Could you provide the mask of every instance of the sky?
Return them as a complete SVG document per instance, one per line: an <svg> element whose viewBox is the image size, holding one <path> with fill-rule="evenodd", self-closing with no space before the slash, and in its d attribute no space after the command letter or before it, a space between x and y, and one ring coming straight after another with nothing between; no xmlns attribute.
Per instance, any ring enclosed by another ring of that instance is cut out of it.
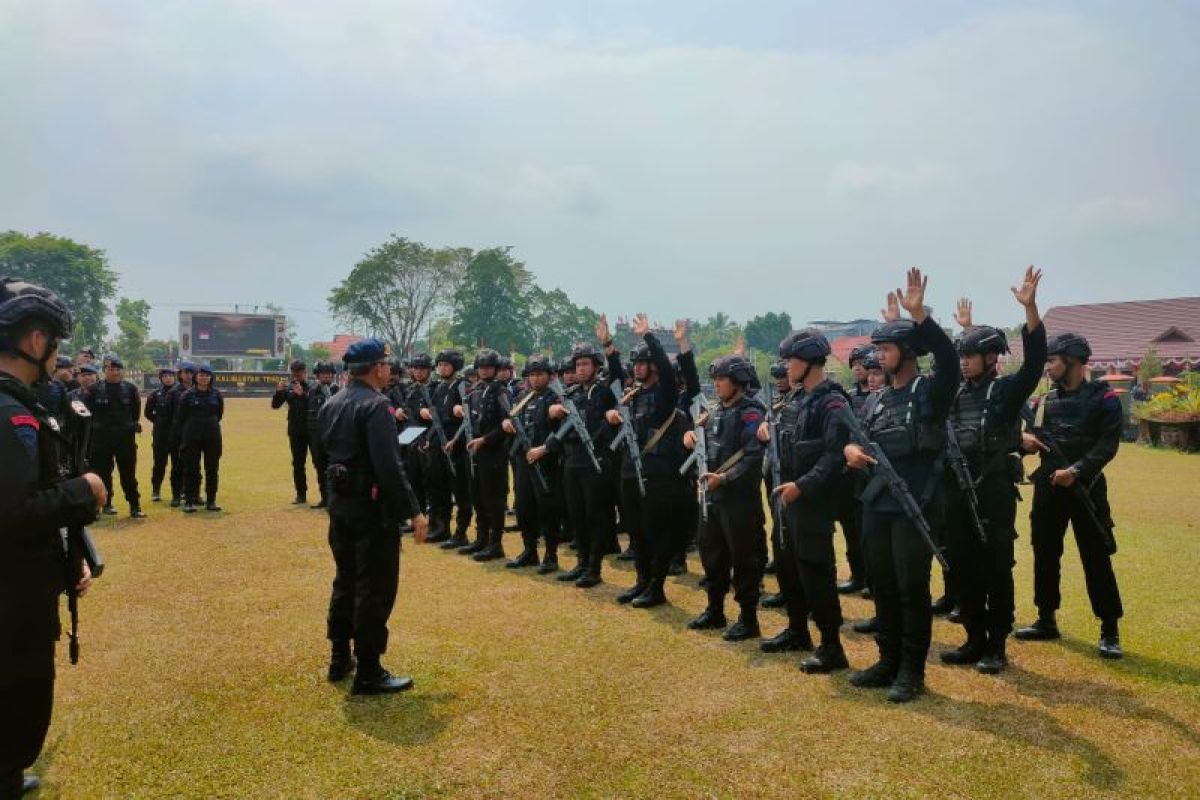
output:
<svg viewBox="0 0 1200 800"><path fill-rule="evenodd" d="M928 302L947 325L956 298L971 296L977 322L1012 325L1024 318L1008 291L1031 262L1045 269L1041 306L1200 294L1200 5L1192 2L715 2L708 0L303 2L296 0L77 2L0 0L0 230L49 231L104 249L120 277L120 294L152 303L152 336L174 335L179 310L280 304L296 319L301 340L328 339L336 330L325 299L365 251L395 234L438 246L510 246L543 285L612 316L646 310L656 320L788 311L794 322L874 316L909 266L922 265L930 279Z"/></svg>

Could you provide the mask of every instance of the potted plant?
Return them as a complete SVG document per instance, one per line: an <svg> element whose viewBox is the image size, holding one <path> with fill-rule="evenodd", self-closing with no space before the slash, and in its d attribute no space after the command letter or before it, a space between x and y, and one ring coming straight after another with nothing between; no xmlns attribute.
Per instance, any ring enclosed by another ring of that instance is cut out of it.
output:
<svg viewBox="0 0 1200 800"><path fill-rule="evenodd" d="M1200 449L1200 374L1184 373L1170 391L1164 391L1154 395L1147 402L1137 404L1134 412L1139 421L1139 440L1150 444L1168 446L1188 453Z"/></svg>

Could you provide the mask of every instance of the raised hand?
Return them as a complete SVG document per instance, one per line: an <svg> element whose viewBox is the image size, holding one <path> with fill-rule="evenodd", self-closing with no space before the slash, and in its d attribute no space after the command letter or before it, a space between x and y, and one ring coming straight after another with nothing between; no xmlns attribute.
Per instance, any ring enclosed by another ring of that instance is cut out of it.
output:
<svg viewBox="0 0 1200 800"><path fill-rule="evenodd" d="M645 336L650 330L650 323L645 313L637 313L633 319L632 326L633 333L640 338Z"/></svg>
<svg viewBox="0 0 1200 800"><path fill-rule="evenodd" d="M1020 287L1010 287L1015 298L1021 305L1027 308L1036 304L1037 289L1042 276L1042 271L1031 265L1026 270L1023 281Z"/></svg>
<svg viewBox="0 0 1200 800"><path fill-rule="evenodd" d="M690 322L686 319L676 319L674 326L674 338L677 343L681 343L686 339Z"/></svg>
<svg viewBox="0 0 1200 800"><path fill-rule="evenodd" d="M923 276L919 268L914 267L908 270L906 287L902 290L897 288L896 293L897 303L918 323L923 322L927 316L924 303L928 277Z"/></svg>
<svg viewBox="0 0 1200 800"><path fill-rule="evenodd" d="M886 308L881 310L881 316L885 322L893 322L900 319L900 307L898 302L897 295L890 292L887 296L887 304Z"/></svg>
<svg viewBox="0 0 1200 800"><path fill-rule="evenodd" d="M955 321L964 329L971 327L973 323L972 311L973 305L969 298L959 298L957 305L957 309L954 315Z"/></svg>
<svg viewBox="0 0 1200 800"><path fill-rule="evenodd" d="M736 338L733 350L733 354L741 356L744 356L745 352L745 340L744 336L740 335Z"/></svg>
<svg viewBox="0 0 1200 800"><path fill-rule="evenodd" d="M605 313L601 313L595 327L595 333L600 343L603 344L609 342L611 338L610 330Z"/></svg>

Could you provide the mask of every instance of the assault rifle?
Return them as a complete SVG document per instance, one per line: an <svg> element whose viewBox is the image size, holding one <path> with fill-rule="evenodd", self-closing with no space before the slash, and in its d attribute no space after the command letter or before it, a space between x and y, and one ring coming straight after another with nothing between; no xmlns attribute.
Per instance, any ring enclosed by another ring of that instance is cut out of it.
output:
<svg viewBox="0 0 1200 800"><path fill-rule="evenodd" d="M574 402L568 395L560 381L556 378L550 385L560 398L560 402L568 412L568 416L559 429L553 435L560 439L569 430L574 429L598 474L603 474L603 469L596 455L593 441L587 428L586 421Z"/></svg>
<svg viewBox="0 0 1200 800"><path fill-rule="evenodd" d="M70 619L69 640L69 659L72 664L78 664L80 652L79 629L79 594L76 588L80 578L79 564L81 560L87 563L93 578L99 578L104 570L104 563L87 528L81 525L70 525L62 529L65 579ZM60 464L60 473L64 479L79 477L88 470L87 455L89 449L92 418L90 412L81 400L72 400L68 406L64 421L63 435L68 445L67 457Z"/></svg>
<svg viewBox="0 0 1200 800"><path fill-rule="evenodd" d="M618 389L619 384L615 382L609 386L618 402L617 407L622 420L620 430L609 447L614 452L618 450L622 443L626 444L633 467L638 485L640 495L645 498L645 481L643 475L641 453L636 433L632 425L628 403L642 388L641 384L635 384L633 388L623 396Z"/></svg>
<svg viewBox="0 0 1200 800"><path fill-rule="evenodd" d="M952 421L948 418L946 422L947 442L947 449L949 464L960 489L964 494L973 524L979 536L981 543L987 544L988 539L985 524L980 511L981 507L974 480L971 474L969 463L958 441Z"/></svg>
<svg viewBox="0 0 1200 800"><path fill-rule="evenodd" d="M694 466L696 470L698 481L698 495L701 519L707 522L708 516L708 489L707 482L703 477L707 470L707 453L706 428L704 417L709 411L702 392L695 397L692 409L694 424L695 445L691 454L679 469L679 474L684 475Z"/></svg>

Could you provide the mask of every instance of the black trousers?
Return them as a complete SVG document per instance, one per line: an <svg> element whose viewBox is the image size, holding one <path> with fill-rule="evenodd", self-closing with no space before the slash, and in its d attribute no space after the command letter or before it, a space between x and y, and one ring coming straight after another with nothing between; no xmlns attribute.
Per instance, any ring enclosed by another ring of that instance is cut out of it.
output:
<svg viewBox="0 0 1200 800"><path fill-rule="evenodd" d="M44 657L37 659L45 664L37 675L6 680L0 684L0 799L20 798L24 770L33 765L42 749L51 719L54 687L54 642L42 644L45 649Z"/></svg>
<svg viewBox="0 0 1200 800"><path fill-rule="evenodd" d="M817 627L825 636L835 635L843 621L836 583L836 559L833 542L834 534L832 521L820 524L809 515L801 515L801 500L784 508L786 524L786 548L776 557L777 573L787 606L790 627L797 631L805 631L809 615Z"/></svg>
<svg viewBox="0 0 1200 800"><path fill-rule="evenodd" d="M328 502L328 489L326 472L329 464L327 452L321 443L320 431L310 428L307 433L309 445L309 451L316 474L320 499Z"/></svg>
<svg viewBox="0 0 1200 800"><path fill-rule="evenodd" d="M400 556L399 522L385 523L377 503L363 499L335 495L330 500L328 538L336 569L330 600L327 622L327 637L334 641L353 641L359 656L376 656L386 652L388 637L387 621L393 609L398 587Z"/></svg>
<svg viewBox="0 0 1200 800"><path fill-rule="evenodd" d="M182 445L181 436L175 436L173 435L171 439L171 466L169 479L173 498L182 497L184 488L182 458Z"/></svg>
<svg viewBox="0 0 1200 800"><path fill-rule="evenodd" d="M708 581L707 590L709 608L723 609L725 596L732 585L735 601L744 609L756 609L761 591L761 584L767 557L765 523L760 484L756 481L751 484L726 487L710 497L708 519L700 524L698 538L700 558Z"/></svg>
<svg viewBox="0 0 1200 800"><path fill-rule="evenodd" d="M136 474L136 454L137 448L135 434L131 431L116 431L98 430L92 438L92 467L101 478L108 493L109 505L113 499L113 481L114 461L119 475L122 490L126 500L132 506L141 505Z"/></svg>
<svg viewBox="0 0 1200 800"><path fill-rule="evenodd" d="M958 588L959 604L964 626L969 634L983 634L1003 638L1011 632L1014 620L1014 585L1013 581L1015 529L1018 494L1015 486L1004 475L988 474L977 488L981 516L984 520L987 542L982 542L972 519L966 498L955 486L948 491L945 531L949 558Z"/></svg>
<svg viewBox="0 0 1200 800"><path fill-rule="evenodd" d="M431 528L435 521L441 521L448 529L452 511L456 509L455 536L465 537L473 516L467 461L459 446L449 457L453 459L454 475L450 472L448 457L437 450L435 444L430 450L427 479L427 491L430 509Z"/></svg>
<svg viewBox="0 0 1200 800"><path fill-rule="evenodd" d="M307 494L306 461L310 452L309 437L306 431L300 431L289 431L288 436L291 455L293 478L295 491L298 496Z"/></svg>
<svg viewBox="0 0 1200 800"><path fill-rule="evenodd" d="M851 579L866 580L866 564L863 550L862 519L862 504L855 495L853 479L846 478L838 496L837 521L845 541L846 553Z"/></svg>
<svg viewBox="0 0 1200 800"><path fill-rule="evenodd" d="M166 430L160 435L156 429L152 438L153 463L152 468L152 488L155 494L159 493L168 473L168 460L170 464L170 470L172 478L171 488L174 489L174 476L178 467L176 454L172 445L169 434Z"/></svg>
<svg viewBox="0 0 1200 800"><path fill-rule="evenodd" d="M480 541L490 544L501 544L504 529L507 499L509 488L509 465L507 457L503 452L495 452L477 457L471 493L474 508L477 534Z"/></svg>
<svg viewBox="0 0 1200 800"><path fill-rule="evenodd" d="M641 497L636 479L622 477L621 490L622 515L628 526L631 543L637 553L635 562L639 581L665 581L671 561L680 549L688 534L688 527L694 517L688 506L695 506L696 502L685 479L681 477L646 478L646 496Z"/></svg>
<svg viewBox="0 0 1200 800"><path fill-rule="evenodd" d="M566 507L575 536L577 554L581 564L586 565L591 573L597 575L601 574L603 558L608 551L615 536L615 500L612 476L607 472L598 474L591 465L583 468L566 468L564 490Z"/></svg>
<svg viewBox="0 0 1200 800"><path fill-rule="evenodd" d="M863 513L865 556L871 577L879 629L876 638L882 662L905 668L922 677L931 638L932 616L929 584L932 556L928 546L908 518L899 512L878 512L866 506Z"/></svg>
<svg viewBox="0 0 1200 800"><path fill-rule="evenodd" d="M184 494L191 502L198 502L201 482L201 462L203 467L206 500L210 502L215 501L219 485L219 466L223 445L221 430L217 423L191 428L184 432L182 450L184 466Z"/></svg>
<svg viewBox="0 0 1200 800"><path fill-rule="evenodd" d="M1114 621L1123 616L1123 607L1111 559L1103 543L1102 535L1069 488L1049 486L1042 478L1035 485L1031 517L1031 534L1034 557L1034 601L1040 612L1046 614L1057 611L1061 604L1060 584L1061 576L1061 562L1067 525L1071 525L1084 572L1086 588L1094 615L1100 619ZM1101 474L1089 492L1101 517L1108 517L1110 513L1105 476Z"/></svg>
<svg viewBox="0 0 1200 800"><path fill-rule="evenodd" d="M563 489L558 480L558 464L544 463L542 471L546 478L549 492L540 489L532 466L518 462L514 467L515 492L517 519L525 549L536 550L538 538L544 538L547 556L553 556L557 551L559 532L563 510Z"/></svg>

